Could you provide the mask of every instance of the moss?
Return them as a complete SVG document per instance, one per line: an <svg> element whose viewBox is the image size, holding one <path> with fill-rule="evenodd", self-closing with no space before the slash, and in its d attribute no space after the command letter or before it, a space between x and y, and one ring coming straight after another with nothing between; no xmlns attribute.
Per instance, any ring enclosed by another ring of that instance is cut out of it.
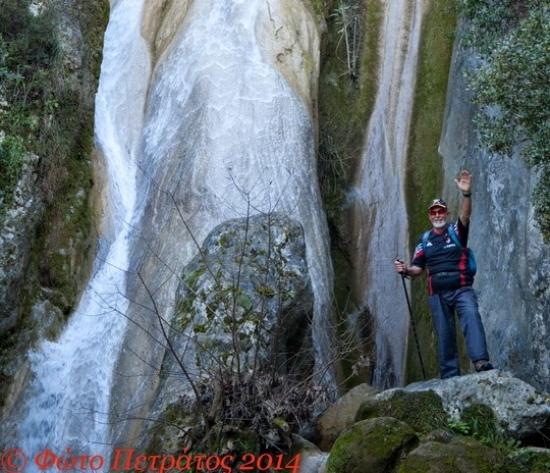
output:
<svg viewBox="0 0 550 473"><path fill-rule="evenodd" d="M110 11L110 5L108 1L102 0L97 2L79 2L78 8L79 10L78 18L81 30L84 34L84 41L87 46L87 51L83 62L89 65L89 68L93 76L94 82L99 79L103 45L103 38L106 26L108 22Z"/></svg>
<svg viewBox="0 0 550 473"><path fill-rule="evenodd" d="M8 135L4 137L0 143L0 224L5 211L13 203L13 194L23 166L23 158L25 151L24 144L20 137Z"/></svg>
<svg viewBox="0 0 550 473"><path fill-rule="evenodd" d="M351 295L352 264L344 235L349 230L348 218L343 209L355 167L360 157L368 120L373 108L376 95L379 60L379 43L383 10L382 0L369 0L362 2L350 0L345 2L328 2L327 31L322 40L321 55L322 59L320 72L318 98L319 134L318 160L320 188L330 229L332 262L335 273L334 309L339 327L343 327L346 314L354 309L354 301ZM359 20L358 63L352 75L347 67L347 54L341 31L341 25L335 8L344 4L352 7ZM352 375L353 358L357 359L358 352L350 354L350 359L337 369L341 371L339 378L346 381L349 387L366 380Z"/></svg>
<svg viewBox="0 0 550 473"><path fill-rule="evenodd" d="M487 437L494 434L499 430L497 421L494 413L490 407L483 404L473 404L464 409L460 417L461 421L471 426L471 431L475 433L479 437Z"/></svg>
<svg viewBox="0 0 550 473"><path fill-rule="evenodd" d="M27 297L31 300L38 289L35 284L53 289L55 303L68 313L72 310L91 263L90 255L95 237L92 227L92 215L90 194L93 186L91 161L93 146L93 93L99 72L103 38L109 10L108 1L94 2L79 2L70 7L76 11L68 12L77 18L84 37L83 72L77 89L70 85L62 61L62 55L57 59L48 84L44 84L45 111L48 115L35 143L35 150L42 158L39 171L41 178L39 185L46 197L47 208L38 226L33 244L29 272L38 275L38 280L26 287ZM57 2L53 2L53 16L50 21L57 21L56 13ZM88 72L94 77L90 80L86 79Z"/></svg>
<svg viewBox="0 0 550 473"><path fill-rule="evenodd" d="M199 421L197 415L184 402L175 402L168 405L162 413L158 417L156 421L152 422L149 428L149 441L145 448L145 453L154 455L163 452L181 452L184 442L185 434L191 426L196 425Z"/></svg>
<svg viewBox="0 0 550 473"><path fill-rule="evenodd" d="M421 34L420 53L407 163L406 184L406 197L409 220L410 247L414 248L422 232L429 227L426 208L428 202L440 194L442 187L442 163L437 151L443 122L448 78L453 42L453 37L456 26L456 13L454 7L454 0L443 0L436 2L430 2L424 20ZM433 333L427 300L424 278L412 280L412 303L428 377L439 376L436 351L436 339ZM409 344L409 349L407 365L407 382L423 379L414 342Z"/></svg>
<svg viewBox="0 0 550 473"><path fill-rule="evenodd" d="M471 439L457 437L447 444L436 442L427 442L409 454L400 464L397 473L504 473L509 470L503 469L503 461L499 458L497 452L482 445Z"/></svg>
<svg viewBox="0 0 550 473"><path fill-rule="evenodd" d="M327 463L327 473L362 473L367 472L374 473L390 471L403 451L408 451L416 445L418 439L411 428L407 425L393 418L381 417L383 418L370 419L357 423L340 435L331 450Z"/></svg>
<svg viewBox="0 0 550 473"><path fill-rule="evenodd" d="M496 417L492 409L488 405L474 403L462 411L460 419L460 424L466 427L467 433L485 445L495 448L503 455L515 452L520 445L519 441L513 438L500 426Z"/></svg>
<svg viewBox="0 0 550 473"><path fill-rule="evenodd" d="M331 0L309 0L310 6L311 4L312 9L317 16L321 18L324 18L328 10L328 6L331 2Z"/></svg>
<svg viewBox="0 0 550 473"><path fill-rule="evenodd" d="M273 288L270 287L265 285L258 285L260 286L256 286L255 291L263 297L269 298L273 298L276 294Z"/></svg>
<svg viewBox="0 0 550 473"><path fill-rule="evenodd" d="M196 285L200 277L205 273L206 269L207 268L201 267L195 269L189 273L184 276L184 281L187 288L194 289L196 288Z"/></svg>
<svg viewBox="0 0 550 473"><path fill-rule="evenodd" d="M547 473L550 469L550 454L548 451L524 449L511 456L510 460L512 464L519 473Z"/></svg>
<svg viewBox="0 0 550 473"><path fill-rule="evenodd" d="M105 0L94 2L78 1L61 10L61 3L56 0L48 2L46 12L36 17L28 14L28 1L9 0L7 9L2 9L2 15L16 13L10 21L2 23L18 30L12 38L7 36L11 62L6 65L10 79L5 84L5 95L9 105L7 112L0 115L0 127L23 140L26 149L39 155L37 192L47 204L32 238L30 257L23 279L14 283L18 305L10 310L18 310L20 320L1 347L3 385L7 388L11 375L8 371L14 358L36 342L39 332L55 339L78 300L78 295L89 273L95 237L90 195L93 187L91 160L93 148L93 99L97 84L102 54L103 34L108 18L109 2ZM60 14L67 15L79 23L83 37L82 69L71 73L64 63L65 57L55 34ZM29 317L33 305L46 297L62 311L61 318L52 316L48 327L37 327ZM9 74L11 69L24 72L21 78ZM26 92L21 94L21 80L25 82ZM0 403L5 398L0 392Z"/></svg>
<svg viewBox="0 0 550 473"><path fill-rule="evenodd" d="M229 247L231 240L231 236L228 234L230 233L222 233L224 234L220 235L219 240L218 239L219 244L222 248L226 248Z"/></svg>
<svg viewBox="0 0 550 473"><path fill-rule="evenodd" d="M447 415L443 408L441 400L438 395L431 391L423 392L410 392L400 391L393 396L388 400L382 400L370 399L363 403L358 410L356 417L356 421L378 417L393 417L402 421L414 428L417 432L424 433L447 426Z"/></svg>
<svg viewBox="0 0 550 473"><path fill-rule="evenodd" d="M341 26L333 14L327 21L328 31L323 40L319 90L319 118L320 134L319 151L320 181L325 207L329 218L337 218L354 165L361 153L367 122L373 107L377 88L377 78L379 59L379 39L383 7L380 0L368 0L362 9L357 10L361 18L362 37L360 41L359 66L357 77L347 67L347 54L341 31Z"/></svg>

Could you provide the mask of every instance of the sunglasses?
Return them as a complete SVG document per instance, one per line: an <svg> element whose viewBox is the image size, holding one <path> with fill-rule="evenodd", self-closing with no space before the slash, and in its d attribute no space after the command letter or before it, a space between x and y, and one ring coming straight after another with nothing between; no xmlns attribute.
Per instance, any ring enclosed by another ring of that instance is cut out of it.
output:
<svg viewBox="0 0 550 473"><path fill-rule="evenodd" d="M429 210L429 215L432 216L442 216L447 214L447 210L445 209L433 209Z"/></svg>

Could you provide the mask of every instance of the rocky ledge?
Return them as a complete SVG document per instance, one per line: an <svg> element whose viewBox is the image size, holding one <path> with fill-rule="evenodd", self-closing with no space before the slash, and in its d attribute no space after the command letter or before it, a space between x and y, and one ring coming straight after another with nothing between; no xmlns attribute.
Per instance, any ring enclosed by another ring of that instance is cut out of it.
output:
<svg viewBox="0 0 550 473"><path fill-rule="evenodd" d="M341 398L320 417L317 423L317 442L326 452L311 445L303 449L302 473L539 473L550 471L550 396L504 371L493 371L442 380L435 379L377 393L368 386L357 387Z"/></svg>

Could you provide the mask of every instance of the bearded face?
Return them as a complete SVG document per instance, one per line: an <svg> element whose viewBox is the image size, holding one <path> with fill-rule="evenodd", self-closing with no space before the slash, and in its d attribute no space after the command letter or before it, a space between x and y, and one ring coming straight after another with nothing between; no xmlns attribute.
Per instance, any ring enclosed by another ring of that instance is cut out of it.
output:
<svg viewBox="0 0 550 473"><path fill-rule="evenodd" d="M448 213L446 209L441 207L434 207L429 210L429 219L432 224L433 228L437 229L441 229L446 225L447 221L447 217Z"/></svg>

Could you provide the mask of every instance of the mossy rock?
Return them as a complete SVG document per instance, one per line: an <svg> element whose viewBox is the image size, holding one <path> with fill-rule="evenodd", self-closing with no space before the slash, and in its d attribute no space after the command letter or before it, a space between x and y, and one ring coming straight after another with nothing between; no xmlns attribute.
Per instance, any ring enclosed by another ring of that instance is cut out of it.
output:
<svg viewBox="0 0 550 473"><path fill-rule="evenodd" d="M328 451L331 447L339 435L346 429L350 427L355 423L355 419L358 409L365 401L377 393L377 389L365 383L353 388L340 398L323 413L317 422L316 429L319 447L324 451Z"/></svg>
<svg viewBox="0 0 550 473"><path fill-rule="evenodd" d="M360 407L356 416L356 421L379 417L393 417L402 421L408 424L418 432L425 433L447 426L447 415L443 408L441 398L432 391L418 392L412 392L398 391L390 399L380 399L372 398L365 401Z"/></svg>
<svg viewBox="0 0 550 473"><path fill-rule="evenodd" d="M396 419L388 417L367 420L357 423L340 435L336 441L330 453L327 463L326 473L380 473L391 471L402 455L416 446L418 442L418 438L410 426Z"/></svg>
<svg viewBox="0 0 550 473"><path fill-rule="evenodd" d="M530 447L520 449L510 456L511 461L516 467L518 472L523 473L545 473L550 471L550 449Z"/></svg>
<svg viewBox="0 0 550 473"><path fill-rule="evenodd" d="M397 473L497 473L512 472L503 464L503 460L496 450L487 447L473 439L457 436L448 443L443 443L431 441L422 444L408 455L400 464Z"/></svg>

